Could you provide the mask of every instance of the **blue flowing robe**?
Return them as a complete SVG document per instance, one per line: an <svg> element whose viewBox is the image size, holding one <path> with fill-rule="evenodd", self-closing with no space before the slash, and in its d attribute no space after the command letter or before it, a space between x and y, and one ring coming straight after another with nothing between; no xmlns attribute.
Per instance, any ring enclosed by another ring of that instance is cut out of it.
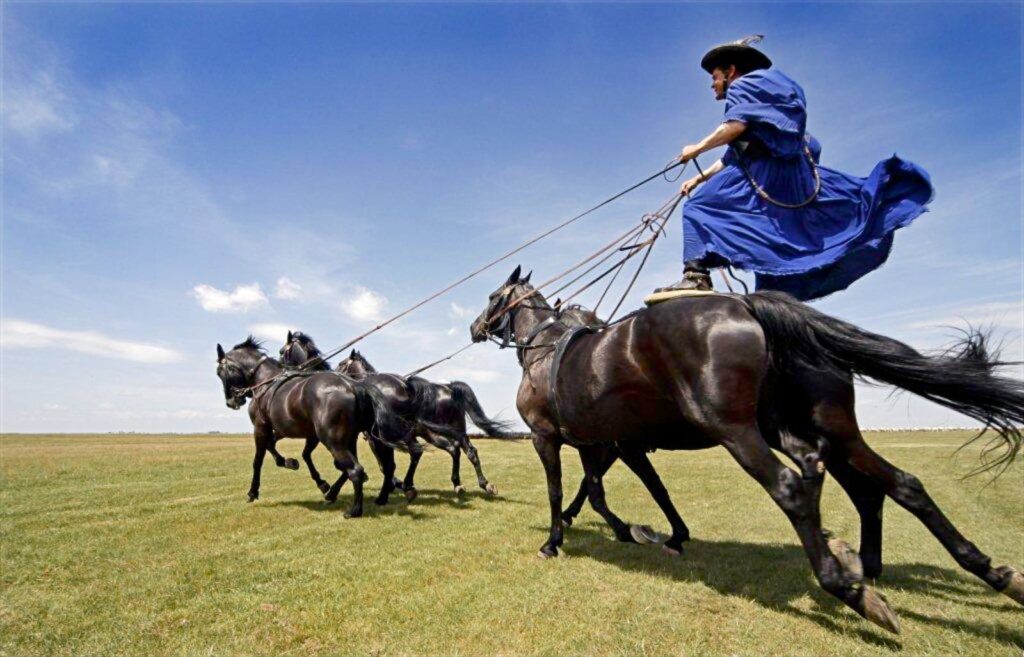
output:
<svg viewBox="0 0 1024 657"><path fill-rule="evenodd" d="M737 78L728 88L724 120L743 122L747 128L738 140L753 142L761 147L743 156L735 144L730 145L723 159L724 168L692 194L683 209L684 261L717 256L740 268L755 272L757 289L783 290L803 300L815 299L843 289L885 262L892 247L894 231L908 224L925 211L934 193L929 176L922 168L894 156L877 164L866 179L818 165L822 188L814 200L805 207L788 210L759 197L744 173L743 167L771 198L790 204L801 203L813 194L814 178L804 145L818 162L821 145L806 132L806 102L801 86L777 70L759 70Z"/></svg>

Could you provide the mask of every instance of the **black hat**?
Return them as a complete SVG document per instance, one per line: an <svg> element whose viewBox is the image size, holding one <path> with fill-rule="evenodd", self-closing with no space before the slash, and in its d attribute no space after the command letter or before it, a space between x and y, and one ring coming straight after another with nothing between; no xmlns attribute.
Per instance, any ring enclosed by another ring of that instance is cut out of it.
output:
<svg viewBox="0 0 1024 657"><path fill-rule="evenodd" d="M760 42L764 35L752 35L743 39L714 47L703 57L700 64L703 69L710 73L717 67L735 65L740 69L747 71L770 68L773 64L768 57L758 50L749 45Z"/></svg>

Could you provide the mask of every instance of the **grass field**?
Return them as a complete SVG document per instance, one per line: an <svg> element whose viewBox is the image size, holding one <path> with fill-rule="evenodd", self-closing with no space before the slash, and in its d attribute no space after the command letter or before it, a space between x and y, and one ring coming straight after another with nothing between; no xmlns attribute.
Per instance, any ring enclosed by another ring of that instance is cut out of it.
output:
<svg viewBox="0 0 1024 657"><path fill-rule="evenodd" d="M547 506L542 470L529 442L477 441L486 473L501 493L493 499L474 489L461 501L450 492L448 456L435 451L424 456L417 482L421 495L412 505L397 497L385 508L368 503L366 518L344 520L352 488L346 487L338 504L326 508L306 473L275 468L268 458L259 502L245 504L252 455L251 438L235 436L0 436L3 595L0 601L0 655L232 655L437 654L868 655L1020 655L1024 640L1024 610L962 571L914 518L888 501L885 513L885 572L879 584L904 624L900 638L884 633L819 591L786 518L722 450L654 454L654 461L695 537L682 558L669 558L656 547L619 544L589 507L567 533L563 557L542 562L535 555L546 534ZM891 460L922 477L931 494L964 533L1001 564L1024 566L1024 469L1018 464L991 486L984 477L960 481L976 460L976 450L951 457L964 432L870 434L869 441ZM656 507L625 467L616 464L607 478L609 503L623 517L667 529ZM855 511L831 481L822 500L826 526L856 545L859 535ZM580 474L578 459L566 448L566 491L574 491ZM367 490L376 495L381 476L363 448L371 478ZM285 441L282 452L298 457L300 441ZM317 450L322 473L332 472L323 450ZM464 461L464 482L474 480Z"/></svg>

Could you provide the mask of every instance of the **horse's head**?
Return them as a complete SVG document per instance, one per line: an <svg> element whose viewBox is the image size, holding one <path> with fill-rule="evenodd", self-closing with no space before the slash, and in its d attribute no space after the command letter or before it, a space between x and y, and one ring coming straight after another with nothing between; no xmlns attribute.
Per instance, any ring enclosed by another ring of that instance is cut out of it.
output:
<svg viewBox="0 0 1024 657"><path fill-rule="evenodd" d="M253 385L256 370L267 357L260 345L253 337L249 336L246 340L238 344L226 353L220 344L217 345L217 374L223 385L226 403L229 408L238 409L244 405L246 398L252 394L249 388Z"/></svg>
<svg viewBox="0 0 1024 657"><path fill-rule="evenodd" d="M371 373L376 373L377 371L359 351L353 349L348 357L338 364L336 371L354 378L362 378Z"/></svg>
<svg viewBox="0 0 1024 657"><path fill-rule="evenodd" d="M517 266L508 279L490 295L488 306L470 326L471 337L474 342L484 341L490 336L500 337L508 342L514 339L514 315L521 306L521 301L529 296L536 303L542 304L547 308L547 303L529 282L532 272L521 278L521 266Z"/></svg>
<svg viewBox="0 0 1024 657"><path fill-rule="evenodd" d="M299 367L311 359L318 357L322 355L310 336L299 331L289 331L285 345L280 349L281 363L287 367ZM330 368L324 362L316 369L326 369Z"/></svg>

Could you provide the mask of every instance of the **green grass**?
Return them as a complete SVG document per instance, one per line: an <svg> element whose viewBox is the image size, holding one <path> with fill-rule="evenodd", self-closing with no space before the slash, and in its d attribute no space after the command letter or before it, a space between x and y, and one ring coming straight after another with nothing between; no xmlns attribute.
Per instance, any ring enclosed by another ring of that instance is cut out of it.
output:
<svg viewBox="0 0 1024 657"><path fill-rule="evenodd" d="M885 513L885 571L880 585L904 623L901 637L887 635L819 591L786 518L722 450L654 454L656 465L695 537L684 557L672 559L653 546L620 545L589 507L567 533L563 557L543 562L534 556L546 536L548 511L542 470L529 442L477 441L485 471L501 493L493 499L476 490L471 469L463 459L464 481L472 492L461 502L450 492L448 456L434 451L423 457L417 482L421 495L412 505L397 497L383 509L372 504L381 476L363 448L371 477L366 517L347 521L341 515L352 497L347 485L337 506L325 507L307 474L265 465L260 501L246 505L252 450L250 438L209 436L6 436L0 437L2 576L0 655L165 655L503 654L802 655L928 654L1020 655L1024 639L1024 610L962 571L914 518L888 501ZM959 478L976 463L976 449L952 456L964 432L870 434L869 441L890 460L922 477L932 496L964 533L1001 564L1024 566L1024 469L1018 464L989 487L984 476L964 481ZM625 467L616 464L607 478L609 504L624 518L667 528L657 508ZM822 499L826 526L856 545L859 532L855 511L831 480ZM566 496L574 492L581 471L573 449L564 449ZM301 442L285 441L282 451L297 458ZM322 449L317 464L334 476Z"/></svg>

